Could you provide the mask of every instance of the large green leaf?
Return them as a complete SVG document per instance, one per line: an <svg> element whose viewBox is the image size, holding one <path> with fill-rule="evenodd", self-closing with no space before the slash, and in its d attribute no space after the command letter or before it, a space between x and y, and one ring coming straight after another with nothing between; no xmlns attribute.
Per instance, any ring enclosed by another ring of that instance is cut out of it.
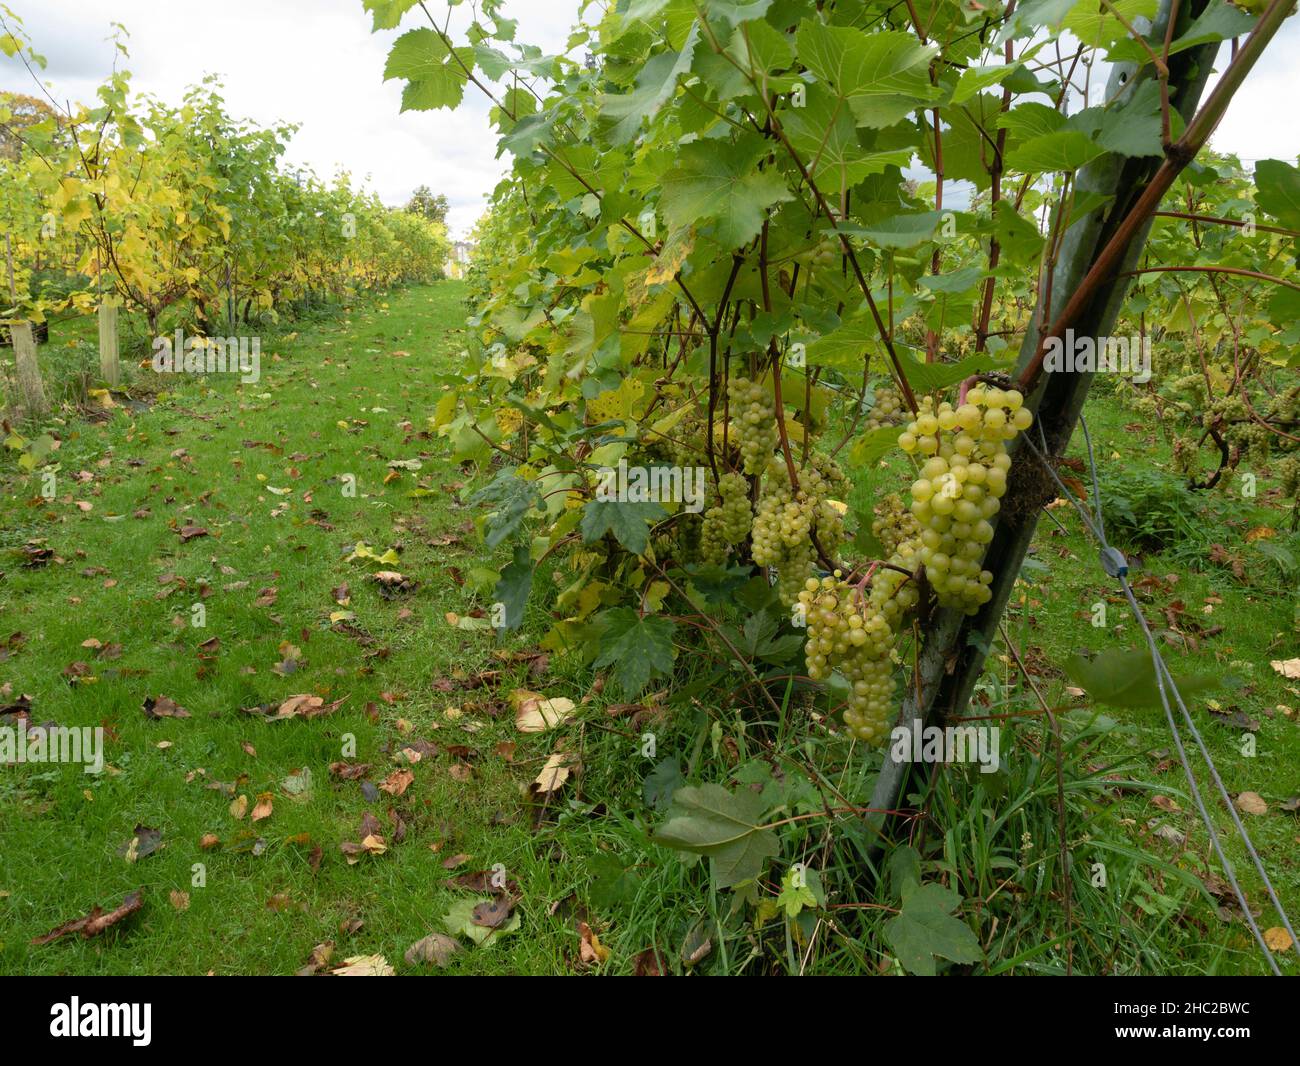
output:
<svg viewBox="0 0 1300 1066"><path fill-rule="evenodd" d="M897 426L882 426L876 429L865 432L855 440L850 452L851 458L855 465L864 466L872 465L896 447L900 431Z"/></svg>
<svg viewBox="0 0 1300 1066"><path fill-rule="evenodd" d="M1300 169L1289 163L1277 160L1261 160L1256 163L1255 174L1257 189L1257 201L1261 207L1288 228L1300 229Z"/></svg>
<svg viewBox="0 0 1300 1066"><path fill-rule="evenodd" d="M842 230L851 235L861 237L884 249L907 249L912 248L932 238L942 218L942 213L937 211L892 214L875 222L854 226L841 226Z"/></svg>
<svg viewBox="0 0 1300 1066"><path fill-rule="evenodd" d="M1136 157L1162 155L1162 119L1159 87L1153 80L1141 84L1117 106L1088 108L1069 118L1069 127L1085 134L1103 149L1122 155ZM1182 117L1174 110L1171 114L1171 135L1175 140L1181 135Z"/></svg>
<svg viewBox="0 0 1300 1066"><path fill-rule="evenodd" d="M363 8L373 14L372 31L396 28L404 14L416 5L419 0L363 0Z"/></svg>
<svg viewBox="0 0 1300 1066"><path fill-rule="evenodd" d="M601 655L594 662L596 668L610 667L612 683L626 698L634 698L655 678L668 676L672 670L674 658L673 637L677 624L659 615L641 615L632 607L616 607L599 615Z"/></svg>
<svg viewBox="0 0 1300 1066"><path fill-rule="evenodd" d="M515 547L512 562L503 569L494 593L496 601L502 604L504 609L504 624L501 628L516 629L522 624L525 605L532 589L534 567L527 546L520 544Z"/></svg>
<svg viewBox="0 0 1300 1066"><path fill-rule="evenodd" d="M486 521L485 542L492 549L521 530L526 515L534 507L542 508L542 499L535 483L517 477L517 468L512 467L499 470L493 481L471 497L470 504L488 504L491 508Z"/></svg>
<svg viewBox="0 0 1300 1066"><path fill-rule="evenodd" d="M912 33L900 31L881 31L870 33L850 27L832 27L810 18L801 22L796 33L796 49L801 61L850 105L860 124L874 128L885 128L898 122L918 107L935 98L929 78L929 65L937 51L936 46L920 44Z"/></svg>
<svg viewBox="0 0 1300 1066"><path fill-rule="evenodd" d="M991 86L1000 83L1020 68L1020 64L1013 63L987 67L969 67L961 73L953 94L952 101L953 105L959 105Z"/></svg>
<svg viewBox="0 0 1300 1066"><path fill-rule="evenodd" d="M959 963L974 963L984 957L978 939L968 925L952 914L960 902L960 896L954 891L936 883L918 885L912 883L905 889L901 912L885 924L884 935L904 968L911 974L933 976L936 972L935 957Z"/></svg>
<svg viewBox="0 0 1300 1066"><path fill-rule="evenodd" d="M1208 43L1247 35L1258 21L1257 16L1222 0L1211 0L1211 2L1193 22L1186 31L1172 42L1168 51L1171 56L1184 50ZM1139 48L1134 41L1134 50Z"/></svg>
<svg viewBox="0 0 1300 1066"><path fill-rule="evenodd" d="M806 351L806 360L810 365L830 367L851 372L861 370L872 346L879 344L879 333L870 317L864 315L845 322L836 330L808 343Z"/></svg>
<svg viewBox="0 0 1300 1066"><path fill-rule="evenodd" d="M852 114L846 105L822 86L814 85L809 89L804 107L792 110L784 121L785 131L824 195L838 197L870 175L881 173L889 166L906 167L915 152L909 147L877 152L869 151L862 146Z"/></svg>
<svg viewBox="0 0 1300 1066"><path fill-rule="evenodd" d="M1026 141L1009 154L1008 167L1022 173L1045 173L1076 170L1096 158L1105 154L1105 150L1097 144L1086 134L1078 130L1063 129L1056 132L1038 136Z"/></svg>
<svg viewBox="0 0 1300 1066"><path fill-rule="evenodd" d="M919 394L947 388L964 380L974 374L995 370L1007 370L1008 360L988 352L975 353L955 363L936 362L924 363L918 360L907 351L899 348L897 354L905 376L914 391Z"/></svg>
<svg viewBox="0 0 1300 1066"><path fill-rule="evenodd" d="M601 105L601 117L611 123L609 138L615 146L626 143L635 137L644 119L652 118L675 91L678 77L690 69L699 31L693 27L681 52L664 52L651 57L638 73L633 90L629 93L605 95Z"/></svg>
<svg viewBox="0 0 1300 1066"><path fill-rule="evenodd" d="M610 531L622 546L635 554L640 555L645 552L648 544L648 523L666 517L666 512L660 504L652 502L631 502L600 500L591 500L585 506L581 526L584 542L593 543Z"/></svg>
<svg viewBox="0 0 1300 1066"><path fill-rule="evenodd" d="M1148 648L1138 648L1133 650L1111 649L1098 653L1086 652L1073 654L1067 661L1064 668L1067 675L1095 701L1113 707L1162 707L1153 658ZM1199 693L1222 687L1227 679L1209 674L1185 675L1174 674L1175 683L1184 700ZM1173 701L1172 693L1166 683L1166 692Z"/></svg>
<svg viewBox="0 0 1300 1066"><path fill-rule="evenodd" d="M712 224L713 236L724 249L730 251L752 240L759 232L768 210L776 204L794 198L780 172L773 168L759 170L757 165L770 148L760 137L748 136L733 145L722 145L715 141L690 143L682 147L678 165L663 176L660 205L670 229L677 229L693 224Z"/></svg>
<svg viewBox="0 0 1300 1066"><path fill-rule="evenodd" d="M716 885L722 889L759 876L769 858L779 853L779 839L773 830L759 827L766 806L761 797L747 790L732 794L717 784L679 787L674 794L668 819L653 835L654 841L666 846L708 856Z"/></svg>
<svg viewBox="0 0 1300 1066"><path fill-rule="evenodd" d="M424 110L456 107L462 100L466 79L461 66L472 67L474 56L471 48L449 50L442 37L431 28L419 28L404 33L393 43L384 70L384 81L399 77L407 82L403 90L402 110Z"/></svg>

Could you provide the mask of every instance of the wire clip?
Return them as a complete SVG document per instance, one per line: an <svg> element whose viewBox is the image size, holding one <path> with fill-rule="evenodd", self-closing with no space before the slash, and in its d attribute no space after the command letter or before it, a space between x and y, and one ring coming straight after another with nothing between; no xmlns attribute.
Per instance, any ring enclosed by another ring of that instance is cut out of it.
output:
<svg viewBox="0 0 1300 1066"><path fill-rule="evenodd" d="M1100 553L1101 566L1110 577L1117 578L1127 576L1129 569L1127 559L1119 550L1111 546L1105 546Z"/></svg>

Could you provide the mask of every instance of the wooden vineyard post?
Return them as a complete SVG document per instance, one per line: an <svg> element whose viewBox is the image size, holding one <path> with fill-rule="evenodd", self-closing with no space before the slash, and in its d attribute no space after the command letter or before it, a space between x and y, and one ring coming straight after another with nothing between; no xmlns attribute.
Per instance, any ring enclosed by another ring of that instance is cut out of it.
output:
<svg viewBox="0 0 1300 1066"><path fill-rule="evenodd" d="M1093 276L1101 282L1088 288L1082 309L1067 323L1078 337L1100 338L1111 333L1129 284L1125 275L1141 254L1153 218L1130 213L1173 164L1185 165L1201 145L1194 144L1186 158L1102 156L1078 172L1077 190L1114 198L1114 207L1082 219L1067 230L1051 275L1051 307L1040 306L1022 347L1017 375L1033 364L1048 327L1057 325L1103 255L1115 257L1113 268ZM951 610L937 611L924 635L916 669L903 704L900 724L912 730L964 712L980 675L1036 528L1040 506L1055 494L1028 448L1018 449L1001 520L986 554L985 567L994 573L991 600L973 618ZM1026 403L1035 413L1034 435L1041 433L1048 457L1062 456L1078 423L1094 375L1086 372L1041 373ZM1219 46L1218 41L1171 56L1168 87L1171 106L1192 124ZM911 763L886 756L869 805L876 812L894 811L908 799ZM1276 31L1290 4L1273 3L1254 32L1263 36L1240 49L1254 58ZM1192 129L1210 130L1230 98L1233 85L1221 94L1222 78ZM1115 65L1107 89L1108 100L1121 91L1128 80L1153 76L1150 65L1139 73L1133 64ZM1148 39L1159 50L1171 12L1180 9L1177 0L1163 0ZM866 822L874 831L873 849L882 847L888 834L888 814L872 813ZM1183 25L1201 13L1203 5L1193 4L1176 16ZM1237 84L1246 72L1236 69Z"/></svg>
<svg viewBox="0 0 1300 1066"><path fill-rule="evenodd" d="M37 349L31 322L27 321L11 321L8 326L14 350L18 396L25 416L29 418L36 418L44 415L48 408L37 360Z"/></svg>
<svg viewBox="0 0 1300 1066"><path fill-rule="evenodd" d="M30 321L13 320L7 323L15 358L15 370L18 398L23 414L29 418L39 417L45 414L48 408L39 370L35 338ZM13 263L12 241L10 235L6 233L6 257L10 294L15 306L18 302Z"/></svg>
<svg viewBox="0 0 1300 1066"><path fill-rule="evenodd" d="M101 301L98 310L98 336L101 377L109 387L117 387L120 383L120 370L118 324L118 306L110 299Z"/></svg>

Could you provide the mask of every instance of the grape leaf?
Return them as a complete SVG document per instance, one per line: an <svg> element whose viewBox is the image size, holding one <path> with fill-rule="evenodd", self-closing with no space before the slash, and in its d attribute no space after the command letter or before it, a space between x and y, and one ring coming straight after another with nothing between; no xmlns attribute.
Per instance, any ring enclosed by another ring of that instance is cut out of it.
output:
<svg viewBox="0 0 1300 1066"><path fill-rule="evenodd" d="M674 623L659 615L640 616L632 607L618 607L603 612L598 619L602 626L599 639L603 650L593 665L597 668L612 667L611 681L628 699L637 696L653 678L670 675L673 666L674 652L672 640L676 627Z"/></svg>
<svg viewBox="0 0 1300 1066"><path fill-rule="evenodd" d="M978 962L983 956L977 937L967 924L952 914L960 902L960 896L954 891L936 883L918 885L913 882L905 889L901 912L886 923L884 933L900 962L909 973L932 977L936 974L935 958L941 958L960 963Z"/></svg>
<svg viewBox="0 0 1300 1066"><path fill-rule="evenodd" d="M986 67L969 67L961 73L952 97L952 105L958 105L964 103L979 92L1003 81L1021 66L1017 63Z"/></svg>
<svg viewBox="0 0 1300 1066"><path fill-rule="evenodd" d="M1086 652L1073 654L1064 665L1065 673L1095 701L1114 707L1161 707L1161 702L1154 664L1150 651L1144 647L1130 650L1111 649L1098 653ZM1192 675L1174 675L1176 686L1184 698L1223 686L1228 679L1206 674ZM1165 692L1172 694L1167 684Z"/></svg>
<svg viewBox="0 0 1300 1066"><path fill-rule="evenodd" d="M470 503L476 505L482 504L495 505L486 518L485 542L489 548L494 548L519 531L528 512L535 506L541 507L542 500L535 484L517 477L517 468L512 467L500 470L492 481L470 498Z"/></svg>
<svg viewBox="0 0 1300 1066"><path fill-rule="evenodd" d="M647 523L665 517L667 513L659 503L592 500L585 505L581 526L584 543L596 542L607 532L611 532L623 547L638 555L644 554L648 544L648 530Z"/></svg>
<svg viewBox="0 0 1300 1066"><path fill-rule="evenodd" d="M893 125L935 95L929 80L929 65L937 50L936 46L920 44L912 34L901 31L879 31L872 33L849 27L832 27L809 18L801 22L796 33L796 50L803 63L848 102L860 124L879 129Z"/></svg>
<svg viewBox="0 0 1300 1066"><path fill-rule="evenodd" d="M746 790L734 794L719 785L710 783L698 786L682 786L674 792L668 820L651 835L654 842L676 849L705 855L710 858L712 875L718 888L727 888L758 876L767 859L779 853L779 839L773 830L759 827L765 803L761 797Z"/></svg>
<svg viewBox="0 0 1300 1066"><path fill-rule="evenodd" d="M927 393L956 384L977 373L1007 369L1007 360L988 352L976 353L954 363L921 363L905 350L898 348L897 354L905 376L916 393Z"/></svg>
<svg viewBox="0 0 1300 1066"><path fill-rule="evenodd" d="M515 547L513 559L502 571L494 592L495 600L504 606L503 629L516 629L522 624L525 606L532 589L534 566L527 547L521 544Z"/></svg>
<svg viewBox="0 0 1300 1066"><path fill-rule="evenodd" d="M1075 170L1105 153L1105 149L1096 144L1084 133L1074 129L1063 129L1056 132L1032 138L1011 151L1008 168L1023 173L1044 173Z"/></svg>
<svg viewBox="0 0 1300 1066"><path fill-rule="evenodd" d="M862 237L879 247L893 249L909 249L931 239L942 218L942 213L937 211L926 211L913 213L895 213L872 223L856 226L841 226L840 230L848 234Z"/></svg>
<svg viewBox="0 0 1300 1066"><path fill-rule="evenodd" d="M1279 160L1261 160L1256 163L1255 178L1257 189L1257 201L1261 207L1288 228L1300 229L1300 169L1293 165Z"/></svg>
<svg viewBox="0 0 1300 1066"><path fill-rule="evenodd" d="M372 32L383 29L392 29L397 27L403 15L416 4L418 0L363 0L363 8L373 14Z"/></svg>
<svg viewBox="0 0 1300 1066"><path fill-rule="evenodd" d="M723 150L714 142L694 142L681 147L678 166L667 172L662 181L660 206L671 229L676 229L699 223L712 223L714 238L727 250L736 249L758 235L768 208L793 198L778 170L757 170L758 162L770 149L759 137L744 137L728 150Z"/></svg>
<svg viewBox="0 0 1300 1066"><path fill-rule="evenodd" d="M394 43L384 68L384 81L399 78L408 82L403 90L402 111L453 108L461 103L467 78L460 66L473 67L473 49L465 48L450 51L441 36L432 29L420 28L403 33Z"/></svg>
<svg viewBox="0 0 1300 1066"><path fill-rule="evenodd" d="M1187 49L1215 41L1220 41L1248 34L1257 22L1257 16L1221 0L1212 1L1193 22L1184 33L1172 42L1168 50L1170 56ZM1135 50L1140 48L1134 41Z"/></svg>
<svg viewBox="0 0 1300 1066"><path fill-rule="evenodd" d="M662 52L647 60L637 76L633 90L624 94L607 94L602 100L601 117L611 124L609 139L615 145L625 144L633 139L640 129L643 119L653 117L675 92L678 76L689 71L698 37L698 28L693 27L681 52Z"/></svg>

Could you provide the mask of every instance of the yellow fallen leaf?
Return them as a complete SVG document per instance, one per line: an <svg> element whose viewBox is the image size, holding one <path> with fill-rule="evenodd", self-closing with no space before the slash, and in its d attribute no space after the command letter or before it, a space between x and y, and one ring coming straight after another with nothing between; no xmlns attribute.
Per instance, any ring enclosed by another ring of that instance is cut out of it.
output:
<svg viewBox="0 0 1300 1066"><path fill-rule="evenodd" d="M1293 943L1291 936L1284 927L1272 927L1264 931L1263 938L1266 945L1271 951L1282 952L1289 950Z"/></svg>
<svg viewBox="0 0 1300 1066"><path fill-rule="evenodd" d="M229 810L230 814L236 819L243 819L248 810L249 802L248 797L244 794L240 794L230 805Z"/></svg>
<svg viewBox="0 0 1300 1066"><path fill-rule="evenodd" d="M365 956L355 956L344 959L342 965L329 973L334 976L395 976L395 971L382 954Z"/></svg>
<svg viewBox="0 0 1300 1066"><path fill-rule="evenodd" d="M607 961L611 954L610 949L601 944L596 934L586 922L578 922L580 937L580 961L588 965L599 965Z"/></svg>
<svg viewBox="0 0 1300 1066"><path fill-rule="evenodd" d="M526 733L542 732L555 727L568 719L576 711L576 704L570 699L563 697L549 699L533 694L528 698L521 700L516 707L516 725L519 731Z"/></svg>
<svg viewBox="0 0 1300 1066"><path fill-rule="evenodd" d="M550 756L534 782L534 786L539 793L552 793L559 790L568 779L577 762L576 756L572 753L556 752Z"/></svg>
<svg viewBox="0 0 1300 1066"><path fill-rule="evenodd" d="M257 802L252 811L251 820L255 822L270 817L273 812L273 797L271 793L265 792L258 796Z"/></svg>

